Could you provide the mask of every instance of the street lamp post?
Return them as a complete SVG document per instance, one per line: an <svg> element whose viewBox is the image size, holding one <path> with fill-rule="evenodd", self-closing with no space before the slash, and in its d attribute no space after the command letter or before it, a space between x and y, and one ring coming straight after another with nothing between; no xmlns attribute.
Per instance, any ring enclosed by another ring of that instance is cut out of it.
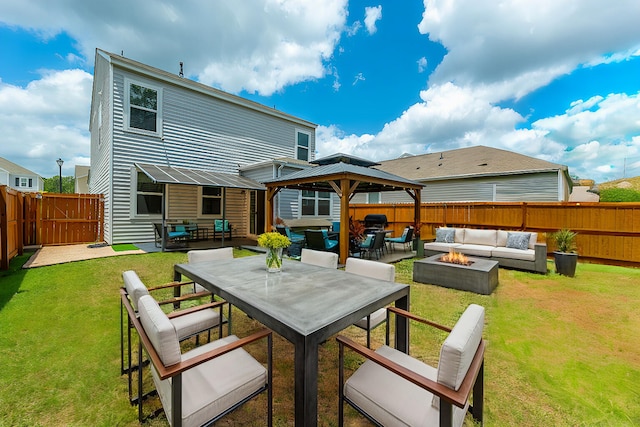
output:
<svg viewBox="0 0 640 427"><path fill-rule="evenodd" d="M64 162L61 158L60 158L56 160L57 165L58 163L59 169L59 185L60 193L64 192L63 191L62 178L62 174L61 169Z"/></svg>

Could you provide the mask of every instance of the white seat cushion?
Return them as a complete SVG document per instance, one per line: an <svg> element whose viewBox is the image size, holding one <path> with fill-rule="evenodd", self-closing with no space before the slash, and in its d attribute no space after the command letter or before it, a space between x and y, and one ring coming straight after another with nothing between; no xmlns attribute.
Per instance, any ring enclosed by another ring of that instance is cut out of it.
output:
<svg viewBox="0 0 640 427"><path fill-rule="evenodd" d="M346 382L344 386L344 393L348 398L383 425L388 426L425 426L438 425L439 419L439 410L431 405L433 394L396 375L372 361L366 361ZM435 382L438 370L401 352L387 346L383 346L375 352ZM454 425L461 426L468 408L462 409L454 406Z"/></svg>
<svg viewBox="0 0 640 427"><path fill-rule="evenodd" d="M301 257L300 261L303 263L317 266L326 268L337 269L339 259L338 254L330 252L313 250L311 249L303 248L301 251Z"/></svg>
<svg viewBox="0 0 640 427"><path fill-rule="evenodd" d="M206 309L169 319L174 326L179 340L182 340L193 335L213 328L219 325L220 318L219 313L216 309Z"/></svg>
<svg viewBox="0 0 640 427"><path fill-rule="evenodd" d="M141 281L139 277L135 271L129 270L122 273L125 288L128 294L131 301L133 309L138 312L138 302L141 296L145 295L149 295L148 289L146 287Z"/></svg>
<svg viewBox="0 0 640 427"><path fill-rule="evenodd" d="M455 250L466 255L474 256L491 257L494 246L490 246L471 244L464 244L455 248Z"/></svg>
<svg viewBox="0 0 640 427"><path fill-rule="evenodd" d="M424 249L427 250L431 250L443 252L449 252L450 249L454 249L462 245L460 244L462 243L453 243L433 242L428 242L424 243Z"/></svg>
<svg viewBox="0 0 640 427"><path fill-rule="evenodd" d="M161 309L156 301L150 295L143 295L139 301L139 315L141 323L154 348L165 366L173 365L181 361L181 351L175 328L166 315Z"/></svg>
<svg viewBox="0 0 640 427"><path fill-rule="evenodd" d="M531 261L535 261L535 250L533 249L522 250L503 247L497 247L493 248L491 256L496 257L512 259Z"/></svg>
<svg viewBox="0 0 640 427"><path fill-rule="evenodd" d="M183 426L198 426L215 417L258 390L267 383L267 369L244 350L240 348L190 369L182 374L182 412ZM155 384L161 399L168 420L172 420L171 395L171 379L160 381L156 371L152 369ZM211 350L238 340L235 334L196 348L186 353L182 357L183 362Z"/></svg>

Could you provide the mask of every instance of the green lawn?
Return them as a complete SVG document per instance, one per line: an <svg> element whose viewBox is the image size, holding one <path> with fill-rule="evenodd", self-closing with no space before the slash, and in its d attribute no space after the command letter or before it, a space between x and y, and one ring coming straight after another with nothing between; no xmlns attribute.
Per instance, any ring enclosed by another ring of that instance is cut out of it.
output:
<svg viewBox="0 0 640 427"><path fill-rule="evenodd" d="M625 426L640 425L640 269L579 263L575 279L550 274L544 275L501 269L499 286L490 297L411 282L412 261L396 263L397 281L411 284L411 308L418 315L452 326L470 302L486 307L485 426ZM118 288L122 286L121 272L133 268L149 287L171 281L173 264L187 261L184 253L156 253L113 257L24 270L20 268L29 254L13 260L10 271L0 271L0 426L45 426L56 425L93 426L137 426L137 410L128 403L126 377L120 375L120 321ZM291 425L293 416L292 345L280 338L275 339L274 425ZM337 345L332 338L321 348L319 389L320 425L337 425ZM412 353L432 363L436 359L443 336L417 325L412 325ZM248 424L263 425L264 400L262 396L229 417L221 425ZM261 326L239 313L234 318L234 332L242 337ZM362 418L347 410L348 425L368 425ZM343 332L363 342L364 334L354 327ZM383 341L384 328L374 330L374 347ZM167 425L163 415L147 425ZM251 254L247 251L236 251L236 256ZM349 364L357 367L355 358Z"/></svg>

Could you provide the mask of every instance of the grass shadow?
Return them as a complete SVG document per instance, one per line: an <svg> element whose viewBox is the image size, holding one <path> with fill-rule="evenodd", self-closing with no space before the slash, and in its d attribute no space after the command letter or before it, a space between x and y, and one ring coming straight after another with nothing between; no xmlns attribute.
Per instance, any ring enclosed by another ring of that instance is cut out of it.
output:
<svg viewBox="0 0 640 427"><path fill-rule="evenodd" d="M16 293L20 293L20 287L26 274L26 270L23 270L22 267L33 254L33 252L24 252L23 254L15 257L10 261L9 270L0 270L0 310L2 310L7 303L11 300Z"/></svg>

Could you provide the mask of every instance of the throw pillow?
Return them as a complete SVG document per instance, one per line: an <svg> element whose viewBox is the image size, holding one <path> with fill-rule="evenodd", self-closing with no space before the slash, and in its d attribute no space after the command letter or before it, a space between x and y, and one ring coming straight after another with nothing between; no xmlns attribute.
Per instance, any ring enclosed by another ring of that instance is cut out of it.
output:
<svg viewBox="0 0 640 427"><path fill-rule="evenodd" d="M527 250L529 245L529 241L532 233L516 232L508 232L506 246L508 248L523 250Z"/></svg>
<svg viewBox="0 0 640 427"><path fill-rule="evenodd" d="M439 228L437 229L436 230L436 242L447 243L454 243L455 229L451 228Z"/></svg>

